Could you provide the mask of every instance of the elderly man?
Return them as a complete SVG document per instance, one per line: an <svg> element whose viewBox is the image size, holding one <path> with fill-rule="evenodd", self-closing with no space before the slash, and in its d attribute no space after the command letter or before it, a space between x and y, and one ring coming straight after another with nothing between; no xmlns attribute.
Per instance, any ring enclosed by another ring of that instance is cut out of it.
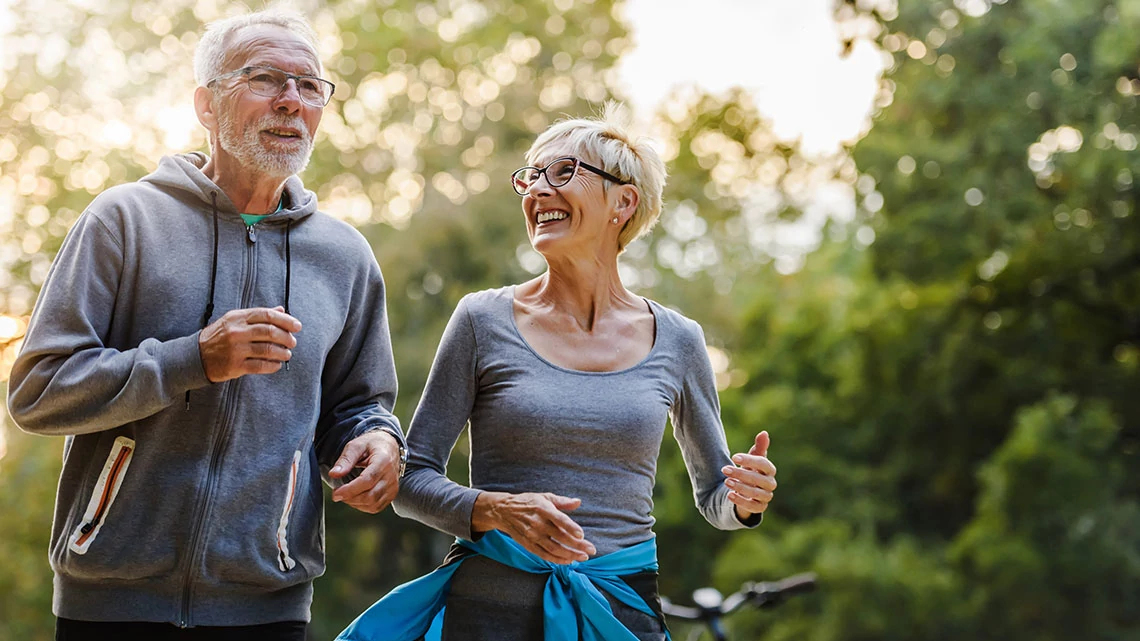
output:
<svg viewBox="0 0 1140 641"><path fill-rule="evenodd" d="M156 171L136 183L115 187L96 197L67 236L41 292L9 389L10 416L27 432L66 436L51 542L57 639L304 639L314 581L324 570L321 475L336 488L332 498L367 512L381 511L395 496L406 453L402 432L392 412L396 388L381 273L367 243L353 228L317 211L316 196L294 175L307 165L317 125L335 87L323 78L313 29L295 14L270 11L219 21L208 26L195 56L197 116L209 132L211 157L196 153L163 158Z"/></svg>

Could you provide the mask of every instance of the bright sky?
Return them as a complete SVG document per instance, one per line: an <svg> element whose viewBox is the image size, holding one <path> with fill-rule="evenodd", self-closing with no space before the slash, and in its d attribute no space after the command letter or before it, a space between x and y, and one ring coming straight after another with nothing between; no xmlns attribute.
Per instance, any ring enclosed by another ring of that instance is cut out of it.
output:
<svg viewBox="0 0 1140 641"><path fill-rule="evenodd" d="M832 0L628 0L625 13L632 28L635 49L621 61L619 68L623 84L629 88L635 108L640 112L655 106L674 86L692 84L716 93L737 85L751 90L762 113L771 119L776 133L787 140L801 137L806 151L827 152L835 149L840 141L858 138L866 128L882 65L881 56L869 45L857 46L847 58L840 58L841 45L832 16Z"/></svg>
<svg viewBox="0 0 1140 641"><path fill-rule="evenodd" d="M801 138L805 152L832 152L841 141L857 139L865 131L882 64L880 56L870 45L857 46L847 58L841 58L839 41L832 16L833 0L699 0L626 0L625 11L636 46L618 65L622 82L629 90L635 110L643 115L652 110L673 88L689 85L717 93L738 85L751 90L762 113L770 118L776 133L787 140ZM9 0L0 0L0 34L10 30Z"/></svg>

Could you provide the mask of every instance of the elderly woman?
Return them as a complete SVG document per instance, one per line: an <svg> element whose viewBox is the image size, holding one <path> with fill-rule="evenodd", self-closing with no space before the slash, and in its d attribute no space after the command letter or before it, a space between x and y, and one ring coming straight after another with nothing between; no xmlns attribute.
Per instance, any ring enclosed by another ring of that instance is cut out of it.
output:
<svg viewBox="0 0 1140 641"><path fill-rule="evenodd" d="M520 197L528 236L549 267L543 275L520 285L470 294L460 301L445 331L421 401L408 431L409 460L395 510L458 538L441 569L399 588L369 609L338 638L355 640L441 638L448 640L613 639L667 639L657 594L652 498L657 461L667 416L682 450L700 513L714 526L725 530L757 526L775 491L775 467L767 460L768 434L761 431L749 452L729 456L712 372L700 326L692 320L627 290L619 277L618 256L629 243L652 228L661 209L665 169L656 152L609 119L560 121L538 137L511 181ZM444 473L451 449L468 421L470 425L470 488L449 480Z"/></svg>

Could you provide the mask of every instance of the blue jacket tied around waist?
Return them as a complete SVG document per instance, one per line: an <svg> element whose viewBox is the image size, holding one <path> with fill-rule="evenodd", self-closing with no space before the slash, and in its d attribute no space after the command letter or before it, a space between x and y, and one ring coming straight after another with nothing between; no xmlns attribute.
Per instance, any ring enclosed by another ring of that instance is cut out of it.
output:
<svg viewBox="0 0 1140 641"><path fill-rule="evenodd" d="M490 531L475 542L457 538L459 545L502 564L531 573L549 574L544 591L544 641L638 641L615 617L601 589L628 606L646 614L657 616L639 595L620 578L624 575L657 570L656 545L654 538L604 556L564 565L544 561L499 531ZM364 612L337 637L337 641L414 641L422 637L429 641L439 641L450 581L464 559L460 559L420 578L399 586Z"/></svg>

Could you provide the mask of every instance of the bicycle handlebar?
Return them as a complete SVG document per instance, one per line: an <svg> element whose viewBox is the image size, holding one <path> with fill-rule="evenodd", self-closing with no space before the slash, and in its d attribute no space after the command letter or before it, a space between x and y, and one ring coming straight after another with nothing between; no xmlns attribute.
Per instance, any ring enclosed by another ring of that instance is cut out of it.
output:
<svg viewBox="0 0 1140 641"><path fill-rule="evenodd" d="M802 573L773 582L745 582L738 591L730 595L714 607L699 607L675 605L665 598L661 599L663 612L668 616L689 621L711 621L733 612L746 603L761 607L770 607L779 603L787 596L814 591L816 584L816 575L812 573Z"/></svg>

